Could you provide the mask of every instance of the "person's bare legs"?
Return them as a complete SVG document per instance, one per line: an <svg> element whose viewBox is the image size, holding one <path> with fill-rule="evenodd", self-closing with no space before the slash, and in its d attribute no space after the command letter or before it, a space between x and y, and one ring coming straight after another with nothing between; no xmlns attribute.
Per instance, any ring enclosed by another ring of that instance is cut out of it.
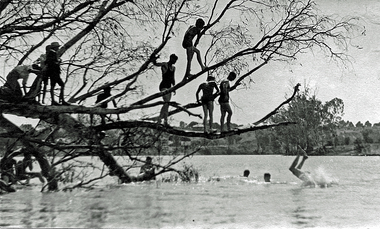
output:
<svg viewBox="0 0 380 229"><path fill-rule="evenodd" d="M212 133L213 129L213 114L214 106L213 101L209 101L208 103L209 119L209 124L210 130Z"/></svg>
<svg viewBox="0 0 380 229"><path fill-rule="evenodd" d="M227 111L226 106L228 104L224 103L220 103L221 116L220 120L221 130L222 133L224 130L224 122Z"/></svg>
<svg viewBox="0 0 380 229"><path fill-rule="evenodd" d="M301 162L300 163L297 167L297 169L301 169L304 163L308 157L306 151L304 150L299 146L300 149L302 153L303 157Z"/></svg>
<svg viewBox="0 0 380 229"><path fill-rule="evenodd" d="M231 129L231 124L232 110L229 104L230 103L222 103L220 104L221 112L220 124L221 126L221 132L225 131L224 130L224 121L227 113L227 130L230 131Z"/></svg>
<svg viewBox="0 0 380 229"><path fill-rule="evenodd" d="M197 60L199 64L200 65L202 70L204 70L206 68L202 61L201 55L199 50L197 48L193 47L193 52L195 52L197 56Z"/></svg>
<svg viewBox="0 0 380 229"><path fill-rule="evenodd" d="M54 91L55 85L56 83L51 81L51 87L50 91L51 99L51 104L53 105L57 105L59 104L55 101L54 96Z"/></svg>
<svg viewBox="0 0 380 229"><path fill-rule="evenodd" d="M297 167L298 170L299 168L299 171L302 167L304 163L308 157L307 156L303 156L301 161Z"/></svg>
<svg viewBox="0 0 380 229"><path fill-rule="evenodd" d="M224 130L224 121L226 113L226 111L225 113L222 109L221 113L220 124L221 128L220 131L223 132Z"/></svg>
<svg viewBox="0 0 380 229"><path fill-rule="evenodd" d="M293 162L289 168L290 171L297 177L299 177L302 173L297 166L297 165L299 161L300 155L299 152Z"/></svg>
<svg viewBox="0 0 380 229"><path fill-rule="evenodd" d="M64 90L65 86L63 82L62 81L62 80L58 82L59 86L61 87L60 94L60 101L62 105L71 105L65 101L64 98Z"/></svg>
<svg viewBox="0 0 380 229"><path fill-rule="evenodd" d="M204 114L203 124L204 126L204 131L206 134L207 130L207 117L208 113L207 104L202 104L202 106Z"/></svg>
<svg viewBox="0 0 380 229"><path fill-rule="evenodd" d="M159 123L161 123L161 119L164 119L164 125L167 125L168 123L168 115L169 103L171 99L171 93L170 93L168 94L167 94L163 96L163 100L165 103L162 107L160 113L159 119Z"/></svg>
<svg viewBox="0 0 380 229"><path fill-rule="evenodd" d="M230 131L231 129L231 124L232 110L229 104L226 105L228 105L227 108L226 113L227 111L227 130Z"/></svg>
<svg viewBox="0 0 380 229"><path fill-rule="evenodd" d="M289 169L291 169L289 170L295 169L298 164L300 156L298 153L296 157L294 160Z"/></svg>
<svg viewBox="0 0 380 229"><path fill-rule="evenodd" d="M193 57L193 56L195 52L197 56L197 60L199 64L200 65L202 70L204 70L206 68L202 61L201 55L199 50L195 47L194 46L186 48L187 58L187 65L185 75L185 79L191 76L190 72L191 70L191 64Z"/></svg>
<svg viewBox="0 0 380 229"><path fill-rule="evenodd" d="M193 47L188 47L187 49L186 47L187 61L187 65L184 79L185 79L190 76L191 66L192 59L194 54L194 52L192 48Z"/></svg>

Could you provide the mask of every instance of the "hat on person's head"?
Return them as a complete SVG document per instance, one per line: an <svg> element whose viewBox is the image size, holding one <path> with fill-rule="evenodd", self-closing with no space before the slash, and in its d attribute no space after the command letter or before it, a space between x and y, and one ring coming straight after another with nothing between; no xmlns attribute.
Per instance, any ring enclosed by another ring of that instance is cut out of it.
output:
<svg viewBox="0 0 380 229"><path fill-rule="evenodd" d="M215 77L212 76L208 76L207 79L207 81L215 81Z"/></svg>
<svg viewBox="0 0 380 229"><path fill-rule="evenodd" d="M57 42L52 42L50 45L51 48L60 47L60 44Z"/></svg>

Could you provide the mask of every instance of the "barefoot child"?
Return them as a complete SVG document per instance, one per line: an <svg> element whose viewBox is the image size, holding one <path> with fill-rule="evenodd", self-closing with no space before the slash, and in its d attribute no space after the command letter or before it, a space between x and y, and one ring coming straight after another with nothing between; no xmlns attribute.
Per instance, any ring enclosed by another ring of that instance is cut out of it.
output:
<svg viewBox="0 0 380 229"><path fill-rule="evenodd" d="M200 52L193 44L192 40L193 40L195 36L200 36L201 31L206 23L201 19L197 19L195 26L190 26L186 32L183 39L182 46L186 50L187 58L187 65L186 69L185 78L189 77L190 75L191 63L194 53L196 53L198 62L202 69L202 70L206 68L202 62Z"/></svg>

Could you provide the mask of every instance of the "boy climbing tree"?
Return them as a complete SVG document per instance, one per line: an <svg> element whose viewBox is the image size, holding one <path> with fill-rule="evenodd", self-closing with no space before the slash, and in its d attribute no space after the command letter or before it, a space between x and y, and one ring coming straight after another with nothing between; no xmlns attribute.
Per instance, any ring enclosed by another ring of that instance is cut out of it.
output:
<svg viewBox="0 0 380 229"><path fill-rule="evenodd" d="M195 26L190 26L186 32L183 39L182 46L186 50L187 60L187 64L185 76L185 79L190 77L192 75L190 74L191 68L191 64L194 53L196 53L198 62L202 69L203 70L207 67L203 64L200 52L194 45L192 41L193 40L195 36L200 36L200 34L205 24L204 20L199 18L196 22Z"/></svg>

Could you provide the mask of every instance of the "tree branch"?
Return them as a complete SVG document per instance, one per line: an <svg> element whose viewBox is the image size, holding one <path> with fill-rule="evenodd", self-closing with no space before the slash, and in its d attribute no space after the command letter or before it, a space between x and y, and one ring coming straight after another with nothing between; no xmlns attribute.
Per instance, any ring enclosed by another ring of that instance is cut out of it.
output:
<svg viewBox="0 0 380 229"><path fill-rule="evenodd" d="M122 121L118 122L110 123L104 125L94 126L94 129L98 131L102 131L114 129L131 128L143 128L143 127L165 132L171 134L180 136L193 137L198 137L210 139L219 139L224 138L229 136L238 135L243 133L248 132L259 130L266 129L279 126L283 126L295 124L297 123L293 122L284 122L280 123L247 127L249 128L231 130L231 131L220 133L209 133L190 131L175 128L166 126L159 124L150 122L138 121Z"/></svg>
<svg viewBox="0 0 380 229"><path fill-rule="evenodd" d="M272 111L266 115L266 116L252 124L257 125L263 122L269 118L270 117L277 113L280 108L284 105L289 103L295 96L299 90L299 87L302 85L298 83L294 88L294 90L292 96L282 103L276 108Z"/></svg>

